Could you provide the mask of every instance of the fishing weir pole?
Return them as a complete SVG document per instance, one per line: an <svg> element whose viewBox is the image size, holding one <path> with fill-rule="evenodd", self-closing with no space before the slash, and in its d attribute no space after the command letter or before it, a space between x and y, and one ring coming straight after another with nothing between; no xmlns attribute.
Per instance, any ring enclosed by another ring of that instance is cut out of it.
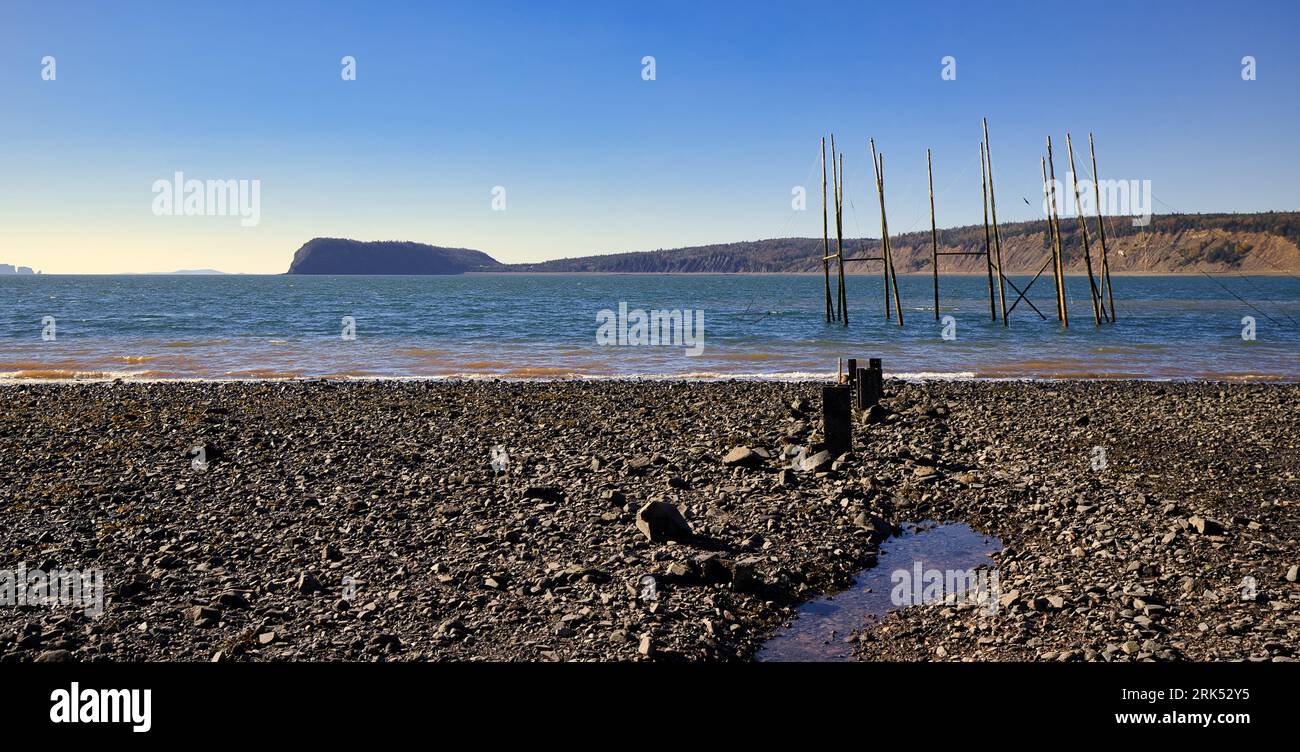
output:
<svg viewBox="0 0 1300 752"><path fill-rule="evenodd" d="M1003 326L1009 326L1010 315L1023 300L1043 321L1048 317L1028 298L1028 292L1050 265L1052 269L1057 318L1063 328L1070 326L1067 301L1065 244L1060 222L1051 136L1046 138L1046 154L1040 160L1047 227L1044 235L1049 255L1023 290L1004 271L1002 238L997 217L992 154L987 119L983 119L980 152L984 245L983 251L941 251L939 247L934 190L932 150L926 152L931 228L931 272L935 321L940 320L939 260L944 256L984 256L991 320L996 323L1000 313ZM825 141L822 137L823 205L823 264L826 320L848 325L848 300L844 267L845 263L881 261L885 320L904 325L901 298L893 256L887 217L884 184L884 155L869 138L871 157L881 217L880 256L843 257L843 206L845 177L842 153L837 150L831 133L831 172L835 214L836 252L830 250ZM1089 133L1100 258L1100 271L1093 266L1091 238L1082 205L1082 195L1077 181L1071 136L1066 134L1071 184L1095 324L1115 321L1114 303L1093 136ZM837 288L833 300L830 282L830 262L834 258L837 268ZM1011 305L1007 306L1007 286L1018 295ZM858 376L850 369L849 379Z"/></svg>

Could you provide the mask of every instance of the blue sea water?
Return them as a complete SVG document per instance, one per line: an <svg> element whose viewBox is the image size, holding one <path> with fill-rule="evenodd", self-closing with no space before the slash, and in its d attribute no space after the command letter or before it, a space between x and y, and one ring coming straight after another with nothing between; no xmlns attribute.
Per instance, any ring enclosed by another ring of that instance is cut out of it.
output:
<svg viewBox="0 0 1300 752"><path fill-rule="evenodd" d="M1094 326L1086 277L1068 278L1071 326L1064 330L1055 319L1050 277L1037 281L1029 299L1050 318L1043 320L1022 301L1007 327L990 319L985 276L941 276L942 316L953 316L955 339L943 339L943 322L935 322L929 276L900 277L905 327L884 319L880 278L873 276L848 277L849 327L825 323L820 275L535 275L425 277L347 276L0 276L0 380L95 378L170 379L448 377L696 377L820 378L835 372L838 357L883 357L887 375L953 378L1090 378L1300 380L1300 277L1235 275L1114 278L1117 323ZM690 356L684 343L652 345L599 344L600 311L617 311L621 302L629 309L703 311L703 351ZM1243 339L1244 317L1254 317L1255 339ZM345 316L355 320L355 339L343 339ZM1023 288L1029 278L1012 277Z"/></svg>

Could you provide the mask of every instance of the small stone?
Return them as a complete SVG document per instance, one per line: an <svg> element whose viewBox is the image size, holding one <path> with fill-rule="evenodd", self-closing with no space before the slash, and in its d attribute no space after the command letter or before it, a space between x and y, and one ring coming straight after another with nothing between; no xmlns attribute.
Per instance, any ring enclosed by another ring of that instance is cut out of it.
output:
<svg viewBox="0 0 1300 752"><path fill-rule="evenodd" d="M295 588L300 594L309 595L318 592L323 592L324 588L316 577L311 572L304 572L299 575L295 584Z"/></svg>
<svg viewBox="0 0 1300 752"><path fill-rule="evenodd" d="M654 655L655 649L651 634L646 633L641 636L640 642L638 648L638 653L643 656L650 657Z"/></svg>
<svg viewBox="0 0 1300 752"><path fill-rule="evenodd" d="M651 542L662 542L667 540L684 541L692 537L692 529L677 507L662 501L649 501L637 513L637 527Z"/></svg>
<svg viewBox="0 0 1300 752"><path fill-rule="evenodd" d="M220 619L222 613L217 609L205 606L195 606L186 610L185 615L198 626L210 626L217 623Z"/></svg>
<svg viewBox="0 0 1300 752"><path fill-rule="evenodd" d="M829 467L833 463L834 459L828 451L821 451L804 459L800 465L800 469L806 472L818 472Z"/></svg>
<svg viewBox="0 0 1300 752"><path fill-rule="evenodd" d="M1188 518L1188 523L1198 534L1207 535L1217 535L1223 532L1221 524L1213 520L1199 516L1193 516Z"/></svg>
<svg viewBox="0 0 1300 752"><path fill-rule="evenodd" d="M251 607L247 600L242 594L235 591L226 591L219 594L212 603L230 608L247 609Z"/></svg>
<svg viewBox="0 0 1300 752"><path fill-rule="evenodd" d="M727 466L758 467L764 463L764 458L749 447L743 446L737 446L728 452L722 459L722 465Z"/></svg>
<svg viewBox="0 0 1300 752"><path fill-rule="evenodd" d="M564 491L558 487L548 486L533 486L525 489L523 496L526 499L534 499L549 502L558 503L563 501L565 497Z"/></svg>

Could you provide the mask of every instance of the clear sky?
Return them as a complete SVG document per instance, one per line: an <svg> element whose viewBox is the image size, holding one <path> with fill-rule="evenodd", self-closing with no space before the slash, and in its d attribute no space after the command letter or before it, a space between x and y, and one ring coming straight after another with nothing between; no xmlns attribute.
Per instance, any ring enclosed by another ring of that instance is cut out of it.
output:
<svg viewBox="0 0 1300 752"><path fill-rule="evenodd" d="M818 139L833 129L845 154L848 200L847 235L878 235L878 214L868 180L867 137L874 136L886 159L891 231L926 227L925 148L933 148L940 227L981 222L978 150L981 116L989 117L1001 220L1040 217L1037 201L1043 137L1096 133L1101 177L1151 180L1158 212L1294 210L1299 206L1300 2L991 3L533 2L34 2L5 0L0 13L0 260L56 273L154 271L201 267L243 272L282 273L296 248L313 236L411 240L481 249L506 262L821 233ZM260 180L260 223L245 228L235 216L155 216L153 184L179 171L188 178ZM808 211L791 210L791 189L808 186ZM1256 58L1257 80L1242 80L1242 57ZM944 56L956 58L956 81L941 80ZM341 78L343 56L356 58L356 81ZM494 186L505 187L506 211L492 210ZM643 80L642 58L655 57L655 80ZM45 56L55 57L55 80L43 80Z"/></svg>

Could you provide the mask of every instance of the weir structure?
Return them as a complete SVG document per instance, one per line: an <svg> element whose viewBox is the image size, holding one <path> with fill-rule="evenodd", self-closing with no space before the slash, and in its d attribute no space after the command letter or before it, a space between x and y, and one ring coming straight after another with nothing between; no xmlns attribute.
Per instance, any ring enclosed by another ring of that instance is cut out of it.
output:
<svg viewBox="0 0 1300 752"><path fill-rule="evenodd" d="M1057 319L1062 327L1070 326L1066 287L1066 242L1061 232L1051 136L1046 139L1046 153L1040 160L1042 174L1047 258L1023 289L1004 273L1002 239L998 223L992 158L987 119L983 119L980 152L982 203L984 219L984 249L972 251L941 251L936 218L932 150L926 151L931 233L931 271L934 320L940 320L941 301L939 278L939 258L947 256L973 256L985 258L991 322L1000 318L1004 327L1009 326L1010 316L1022 301L1044 320L1048 318L1028 297L1028 292L1050 265L1052 272ZM830 138L836 249L830 251L829 206L827 195L826 138L822 138L823 267L826 323L849 324L845 263L882 262L884 313L886 321L896 320L901 328L905 323L893 256L886 209L883 152L878 152L873 138L868 140L881 218L880 256L844 257L843 218L844 178L843 153L837 152L833 133ZM1094 267L1091 237L1082 205L1082 194L1075 176L1072 142L1069 132L1066 137L1071 183L1094 322L1098 326L1116 319L1093 136L1089 134L1100 263ZM829 275L832 260L836 265L837 286L833 297ZM1008 305L1008 287L1018 296Z"/></svg>

